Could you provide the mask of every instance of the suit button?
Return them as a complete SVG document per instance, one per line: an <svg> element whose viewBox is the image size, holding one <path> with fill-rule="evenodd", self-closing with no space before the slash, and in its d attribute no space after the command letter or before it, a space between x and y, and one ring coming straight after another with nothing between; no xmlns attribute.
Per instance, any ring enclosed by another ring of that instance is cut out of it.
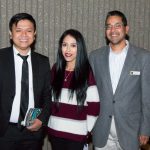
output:
<svg viewBox="0 0 150 150"><path fill-rule="evenodd" d="M113 100L113 103L115 103L115 100Z"/></svg>
<svg viewBox="0 0 150 150"><path fill-rule="evenodd" d="M109 118L112 118L111 114L110 116L109 114Z"/></svg>

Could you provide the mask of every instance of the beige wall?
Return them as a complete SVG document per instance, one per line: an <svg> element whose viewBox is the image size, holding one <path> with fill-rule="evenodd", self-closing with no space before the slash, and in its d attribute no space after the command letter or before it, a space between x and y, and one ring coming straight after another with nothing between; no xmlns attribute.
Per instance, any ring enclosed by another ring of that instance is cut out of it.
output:
<svg viewBox="0 0 150 150"><path fill-rule="evenodd" d="M9 20L13 14L20 12L27 12L33 15L37 22L37 32L38 34L36 47L36 51L45 55L49 57L52 65L55 60L56 56L58 41L60 36L64 30L69 28L73 28L77 29L82 32L86 40L88 51L89 52L105 44L104 33L104 22L107 12L111 10L117 9L122 11L126 14L130 27L130 41L134 44L138 46L143 47L150 50L150 0L0 0L0 48L5 47L9 45L8 26ZM47 140L44 149L45 150L51 149L50 148L47 142Z"/></svg>
<svg viewBox="0 0 150 150"><path fill-rule="evenodd" d="M0 36L1 34L0 41L0 48L4 47L9 45L8 24L9 20L13 14L20 12L27 12L33 15L37 22L37 31L38 35L36 47L37 51L45 55L49 56L51 64L55 61L55 57L57 50L58 41L60 36L65 29L71 28L75 28L81 31L86 39L88 51L91 51L105 44L104 33L104 22L106 14L109 10L117 9L123 11L127 16L130 27L130 41L138 46L150 49L150 0L0 0Z"/></svg>

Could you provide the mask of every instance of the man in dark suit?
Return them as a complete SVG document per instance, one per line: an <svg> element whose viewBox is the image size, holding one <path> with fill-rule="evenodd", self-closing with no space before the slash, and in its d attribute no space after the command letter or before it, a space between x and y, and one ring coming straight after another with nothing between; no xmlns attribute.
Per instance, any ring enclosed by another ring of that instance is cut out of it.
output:
<svg viewBox="0 0 150 150"><path fill-rule="evenodd" d="M43 126L47 125L47 123L50 113L51 98L50 91L50 70L49 59L46 57L34 52L32 47L35 41L36 31L36 24L34 18L30 14L24 13L18 13L12 17L9 23L10 34L10 38L12 46L0 50L0 150L41 150L42 148L43 130ZM42 110L40 115L34 120L32 126L26 127L24 123L26 113L20 122L22 107L22 97L26 99L25 103L27 103L27 111L31 108L41 108ZM28 84L26 92L29 94L22 96L22 90L23 66L24 61L22 57L26 57L26 63L28 72L25 78L28 78Z"/></svg>
<svg viewBox="0 0 150 150"><path fill-rule="evenodd" d="M139 146L147 143L150 135L150 52L141 48L139 48L131 44L126 38L128 33L129 27L125 16L122 12L118 11L110 11L107 15L105 25L105 33L109 43L109 45L103 47L97 50L93 51L90 55L90 61L95 77L98 89L101 102L101 108L100 113L93 131L93 143L95 147L95 150L139 150Z"/></svg>

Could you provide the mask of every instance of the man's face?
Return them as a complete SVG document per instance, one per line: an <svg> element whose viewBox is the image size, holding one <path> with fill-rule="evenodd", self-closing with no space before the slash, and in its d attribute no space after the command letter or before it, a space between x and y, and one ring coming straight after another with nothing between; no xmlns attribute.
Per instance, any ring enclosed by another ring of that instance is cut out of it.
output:
<svg viewBox="0 0 150 150"><path fill-rule="evenodd" d="M13 24L12 29L12 31L10 31L10 38L12 39L14 46L19 50L17 51L24 52L28 52L29 49L32 43L34 42L35 38L35 34L36 34L33 23L31 21L24 19L26 20L20 20L17 24Z"/></svg>
<svg viewBox="0 0 150 150"><path fill-rule="evenodd" d="M126 34L128 33L128 29L129 29L127 25L126 28L123 24L121 17L117 16L111 16L107 19L105 33L107 38L109 41L111 45L122 45L120 44L124 43Z"/></svg>

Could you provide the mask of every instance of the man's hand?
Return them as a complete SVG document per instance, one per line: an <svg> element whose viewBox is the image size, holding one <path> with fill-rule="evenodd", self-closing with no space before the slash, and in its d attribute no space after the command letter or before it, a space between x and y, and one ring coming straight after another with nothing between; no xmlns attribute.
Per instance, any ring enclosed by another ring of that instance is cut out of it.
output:
<svg viewBox="0 0 150 150"><path fill-rule="evenodd" d="M148 140L149 140L149 136L140 135L139 138L140 145L144 145L147 144Z"/></svg>
<svg viewBox="0 0 150 150"><path fill-rule="evenodd" d="M42 127L42 123L39 119L35 119L33 122L33 124L31 126L27 127L28 130L33 131L37 131Z"/></svg>

